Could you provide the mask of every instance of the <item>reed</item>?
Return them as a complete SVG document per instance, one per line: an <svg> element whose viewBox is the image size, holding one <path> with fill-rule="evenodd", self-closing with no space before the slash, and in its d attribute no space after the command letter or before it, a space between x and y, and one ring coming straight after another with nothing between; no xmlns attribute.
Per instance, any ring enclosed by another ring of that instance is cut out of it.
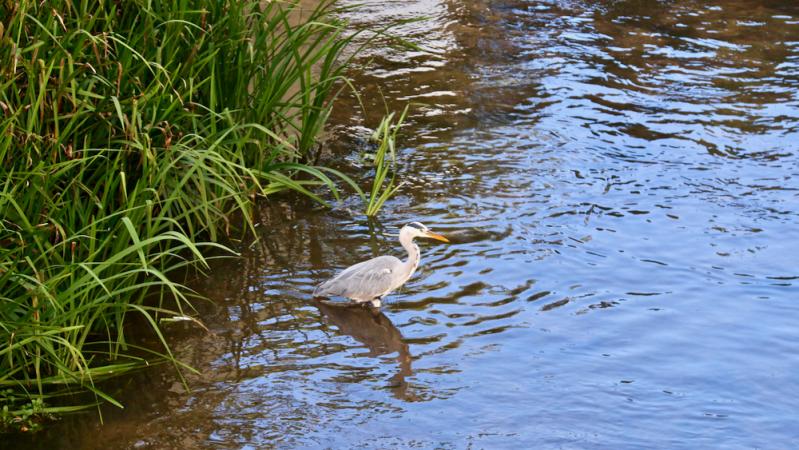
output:
<svg viewBox="0 0 799 450"><path fill-rule="evenodd" d="M374 172L368 194L358 190L364 205L364 212L367 217L375 217L387 200L397 193L404 183L396 184L396 169L397 165L396 148L397 135L408 112L407 106L395 122L395 113L390 113L384 117L374 132L371 138L377 145L375 152L369 155Z"/></svg>
<svg viewBox="0 0 799 450"><path fill-rule="evenodd" d="M79 0L0 0L0 416L6 424L40 414L64 412L87 406L63 400L64 391L89 390L97 400L120 404L97 386L99 382L166 358L180 370L188 369L173 358L160 326L161 321L191 318L193 292L177 280L186 269L204 270L209 250L230 251L216 242L231 230L231 215L239 214L248 226L253 197L291 189L321 201L313 187L326 184L337 194L328 170L310 165L316 141L340 89L348 62L358 51L349 47L355 36L337 16L334 0L322 0L315 9L298 16L294 2L214 0L110 1ZM128 325L135 316L141 319L161 344L156 350L134 345Z"/></svg>

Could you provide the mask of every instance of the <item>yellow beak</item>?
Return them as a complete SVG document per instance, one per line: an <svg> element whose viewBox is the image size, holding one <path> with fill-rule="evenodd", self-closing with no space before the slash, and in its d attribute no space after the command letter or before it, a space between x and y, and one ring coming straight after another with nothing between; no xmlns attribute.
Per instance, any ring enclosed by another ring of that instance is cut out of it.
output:
<svg viewBox="0 0 799 450"><path fill-rule="evenodd" d="M449 240L445 237L439 234L430 231L426 231L425 233L425 237L449 243Z"/></svg>

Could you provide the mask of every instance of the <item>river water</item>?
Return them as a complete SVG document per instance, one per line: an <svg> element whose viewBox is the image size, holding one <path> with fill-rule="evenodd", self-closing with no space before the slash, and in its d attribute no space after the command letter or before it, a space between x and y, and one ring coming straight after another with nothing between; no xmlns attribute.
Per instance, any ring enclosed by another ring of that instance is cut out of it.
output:
<svg viewBox="0 0 799 450"><path fill-rule="evenodd" d="M394 32L420 43L422 50L379 50L360 60L353 83L363 89L367 115L347 101L335 112L332 144L323 159L359 174L360 125L375 126L386 107L397 110L412 102L410 118L402 133L399 177L407 183L373 223L350 213L359 203L349 198L331 212L293 199L274 198L259 208L261 241L242 248L243 258L219 263L197 289L216 303L199 306L210 333L190 327L174 331L178 355L202 373L187 376L191 392L186 393L170 371L151 371L130 381L121 397L127 410L104 409L104 427L93 414L56 425L35 442L49 448L797 448L799 444L799 136L799 5L788 1L725 0L721 1L466 1L422 0L399 2L369 1L351 17L357 23L379 25L393 19L428 19L404 24ZM387 298L382 313L321 305L310 299L313 286L348 265L379 254L403 255L395 237L398 227L415 219L452 238L451 245L422 241L422 268L402 291Z"/></svg>

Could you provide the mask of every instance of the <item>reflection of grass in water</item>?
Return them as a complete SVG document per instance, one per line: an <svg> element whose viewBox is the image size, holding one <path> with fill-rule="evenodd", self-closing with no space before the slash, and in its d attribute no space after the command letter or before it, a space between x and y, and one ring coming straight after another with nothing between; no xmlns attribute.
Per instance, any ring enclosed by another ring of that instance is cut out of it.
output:
<svg viewBox="0 0 799 450"><path fill-rule="evenodd" d="M230 230L230 215L239 212L249 226L252 197L292 189L319 200L310 188L320 184L334 187L322 168L308 166L317 136L326 121L352 53L343 53L355 35L344 36L344 23L335 18L333 0L324 0L297 24L293 3L220 0L141 2L1 1L0 11L0 299L0 417L6 424L44 413L59 413L82 407L60 397L67 392L91 391L97 401L117 402L96 387L98 382L165 359L184 369L172 356L160 326L165 321L190 321L192 291L174 279L187 268L206 268L206 251L224 246L212 243ZM162 346L158 352L130 344L126 328L133 316L142 318ZM369 202L374 213L386 198L383 194ZM310 180L295 177L300 172L312 175Z"/></svg>
<svg viewBox="0 0 799 450"><path fill-rule="evenodd" d="M368 198L365 193L359 192L364 202L366 215L372 217L377 214L385 202L399 190L403 183L395 184L396 170L396 140L397 134L406 116L408 109L407 106L400 116L394 121L394 113L388 114L381 122L371 137L378 145L374 154L369 156L372 161L375 172Z"/></svg>

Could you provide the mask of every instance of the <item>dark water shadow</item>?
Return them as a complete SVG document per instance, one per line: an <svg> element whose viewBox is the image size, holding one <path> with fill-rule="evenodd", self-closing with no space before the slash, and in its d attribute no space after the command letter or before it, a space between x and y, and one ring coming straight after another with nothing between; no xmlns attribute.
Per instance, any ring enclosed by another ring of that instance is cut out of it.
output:
<svg viewBox="0 0 799 450"><path fill-rule="evenodd" d="M315 302L315 306L319 309L323 316L323 320L336 327L341 333L351 336L357 341L365 345L368 350L367 356L374 357L395 353L399 371L389 381L388 387L396 398L408 401L413 401L417 399L413 393L406 378L413 375L412 358L409 347L400 331L383 312L369 306L346 304L340 305L328 302Z"/></svg>

